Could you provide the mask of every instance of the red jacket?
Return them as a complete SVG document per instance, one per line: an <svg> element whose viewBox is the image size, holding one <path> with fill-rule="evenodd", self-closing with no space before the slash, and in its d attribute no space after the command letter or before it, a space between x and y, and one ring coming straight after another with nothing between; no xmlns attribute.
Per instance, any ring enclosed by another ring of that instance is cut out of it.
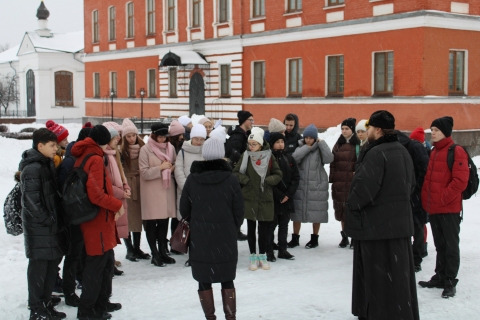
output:
<svg viewBox="0 0 480 320"><path fill-rule="evenodd" d="M85 140L75 143L71 151L72 156L76 157L75 167L79 166L87 154L93 154L99 156L93 156L89 158L84 167L85 172L88 174L87 186L87 193L91 202L101 208L96 218L81 225L87 255L91 256L102 255L120 243L117 233L115 219L115 214L122 207L122 202L113 196L113 189L111 181L108 175L105 171L103 156L103 150L90 138L86 138ZM105 190L104 187L104 178L105 180Z"/></svg>
<svg viewBox="0 0 480 320"><path fill-rule="evenodd" d="M455 148L454 161L452 171L448 168L447 157L449 147L454 143L451 136L435 143L431 154L421 194L423 209L430 214L453 213L459 213L462 209L462 192L466 189L469 177L468 156L464 149L459 146Z"/></svg>

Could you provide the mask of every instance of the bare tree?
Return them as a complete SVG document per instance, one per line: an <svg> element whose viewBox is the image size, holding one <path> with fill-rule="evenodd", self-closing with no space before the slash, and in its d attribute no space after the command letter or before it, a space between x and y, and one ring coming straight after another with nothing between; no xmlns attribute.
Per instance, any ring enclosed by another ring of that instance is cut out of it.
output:
<svg viewBox="0 0 480 320"><path fill-rule="evenodd" d="M10 48L10 44L7 42L8 43L0 44L0 53L5 51L9 49Z"/></svg>
<svg viewBox="0 0 480 320"><path fill-rule="evenodd" d="M17 80L15 76L7 76L0 80L0 106L3 107L5 115L7 114L7 110L10 104L19 102L19 94L17 88ZM1 117L1 111L0 114Z"/></svg>

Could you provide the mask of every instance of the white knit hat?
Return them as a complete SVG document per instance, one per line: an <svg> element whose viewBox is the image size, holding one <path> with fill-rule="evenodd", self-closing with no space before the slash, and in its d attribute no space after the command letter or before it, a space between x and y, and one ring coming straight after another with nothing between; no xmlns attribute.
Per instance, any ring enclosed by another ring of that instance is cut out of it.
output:
<svg viewBox="0 0 480 320"><path fill-rule="evenodd" d="M185 115L180 117L179 116L178 121L182 126L186 126L193 121L189 117Z"/></svg>
<svg viewBox="0 0 480 320"><path fill-rule="evenodd" d="M219 139L222 143L225 143L226 141L226 137L227 133L226 132L226 128L222 126L220 126L211 131L211 132L209 136L211 138Z"/></svg>
<svg viewBox="0 0 480 320"><path fill-rule="evenodd" d="M215 160L224 158L225 154L224 144L219 140L217 139L209 139L203 144L202 151L202 157L206 160Z"/></svg>
<svg viewBox="0 0 480 320"><path fill-rule="evenodd" d="M251 134L249 135L248 140L254 140L258 142L259 144L263 146L264 142L263 138L264 136L264 130L259 127L255 127L251 130Z"/></svg>
<svg viewBox="0 0 480 320"><path fill-rule="evenodd" d="M199 137L205 139L206 139L207 134L206 129L203 125L199 124L195 124L192 128L190 134L190 138Z"/></svg>
<svg viewBox="0 0 480 320"><path fill-rule="evenodd" d="M355 130L356 132L360 130L363 131L367 131L366 125L365 125L367 121L368 120L363 119L361 120L360 120L356 126Z"/></svg>
<svg viewBox="0 0 480 320"><path fill-rule="evenodd" d="M280 120L273 118L272 117L268 126L268 129L270 133L277 132L284 132L286 129L286 127Z"/></svg>

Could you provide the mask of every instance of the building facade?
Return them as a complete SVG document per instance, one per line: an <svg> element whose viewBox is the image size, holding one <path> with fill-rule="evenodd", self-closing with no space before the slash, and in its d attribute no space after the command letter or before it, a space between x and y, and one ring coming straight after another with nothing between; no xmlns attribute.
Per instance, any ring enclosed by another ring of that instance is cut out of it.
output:
<svg viewBox="0 0 480 320"><path fill-rule="evenodd" d="M477 119L480 115L480 2L473 0L245 0L164 0L102 1L84 0L85 31L86 117L111 117L111 95L114 95L114 117L141 117L140 89L144 88L143 117L174 117L196 113L223 119L225 124L235 124L237 110L245 109L254 113L256 125L267 124L271 117L282 119L289 112L298 113L302 127L312 123L322 128L338 125L345 117L367 118L374 110L387 109L397 117L397 128L408 130L421 126L428 128L433 118L449 114L455 118L455 129L462 130L478 128Z"/></svg>
<svg viewBox="0 0 480 320"><path fill-rule="evenodd" d="M8 106L7 113L3 116L21 116L34 117L39 120L56 119L81 119L85 114L85 85L83 57L83 50L84 36L83 31L71 33L53 33L48 27L49 12L42 1L37 11L37 16L39 28L35 31L26 32L20 44L0 54L0 79L14 79L18 93L19 102Z"/></svg>

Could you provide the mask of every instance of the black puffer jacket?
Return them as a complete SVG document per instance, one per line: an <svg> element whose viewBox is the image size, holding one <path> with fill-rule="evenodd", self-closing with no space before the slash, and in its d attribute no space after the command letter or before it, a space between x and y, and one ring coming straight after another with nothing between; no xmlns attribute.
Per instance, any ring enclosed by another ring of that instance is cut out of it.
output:
<svg viewBox="0 0 480 320"><path fill-rule="evenodd" d="M232 174L232 170L225 160L220 159L211 161L193 161L191 168L191 173L188 177L183 189L180 201L180 213L184 219L190 215L190 231L189 260L192 267L193 278L199 282L206 283L215 283L235 280L236 274L236 269L238 258L237 237L238 231L244 216L244 202L240 184L236 176Z"/></svg>
<svg viewBox="0 0 480 320"><path fill-rule="evenodd" d="M76 159L76 158L71 155L71 150L74 144L75 144L75 140L71 142L67 145L65 155L63 160L59 167L57 168L58 176L58 182L59 188L62 192L63 188L63 185L67 177L69 172L73 169Z"/></svg>
<svg viewBox="0 0 480 320"><path fill-rule="evenodd" d="M22 159L19 165L19 170L22 171L21 178L22 202L22 212L23 228L25 240L25 249L27 258L35 260L53 260L61 258L66 251L66 241L63 222L63 212L60 195L55 175L55 170L53 161L34 149L29 149L22 154Z"/></svg>
<svg viewBox="0 0 480 320"><path fill-rule="evenodd" d="M418 215L423 223L427 223L427 213L423 210L422 205L421 196L421 192L423 184L429 161L429 156L427 150L423 144L415 140L411 139L400 131L396 131L399 141L408 151L412 159L414 168L416 183L415 190L412 195L411 200L412 209L414 214Z"/></svg>
<svg viewBox="0 0 480 320"><path fill-rule="evenodd" d="M407 151L399 142L396 134L383 136L368 146L360 156L359 162L352 181L350 192L347 203L345 230L348 236L358 240L374 240L403 238L413 236L413 219L410 198L416 186L412 159Z"/></svg>
<svg viewBox="0 0 480 320"><path fill-rule="evenodd" d="M284 150L276 150L271 152L275 158L282 172L282 180L275 186L273 186L274 206L275 213L288 214L294 212L294 205L293 198L298 187L300 179L299 171L295 161L291 155L284 152ZM281 202L286 195L289 199L289 200L282 204Z"/></svg>
<svg viewBox="0 0 480 320"><path fill-rule="evenodd" d="M234 167L240 159L242 155L247 149L248 137L250 131L245 132L239 125L233 131L229 130L228 134L230 136L226 143L225 148L225 153L226 157L230 159Z"/></svg>
<svg viewBox="0 0 480 320"><path fill-rule="evenodd" d="M293 153L298 146L299 146L298 141L302 139L302 134L301 136L298 132L299 128L299 123L298 116L295 114L288 114L291 115L295 120L295 125L291 133L285 131L285 152L289 154L293 154Z"/></svg>

